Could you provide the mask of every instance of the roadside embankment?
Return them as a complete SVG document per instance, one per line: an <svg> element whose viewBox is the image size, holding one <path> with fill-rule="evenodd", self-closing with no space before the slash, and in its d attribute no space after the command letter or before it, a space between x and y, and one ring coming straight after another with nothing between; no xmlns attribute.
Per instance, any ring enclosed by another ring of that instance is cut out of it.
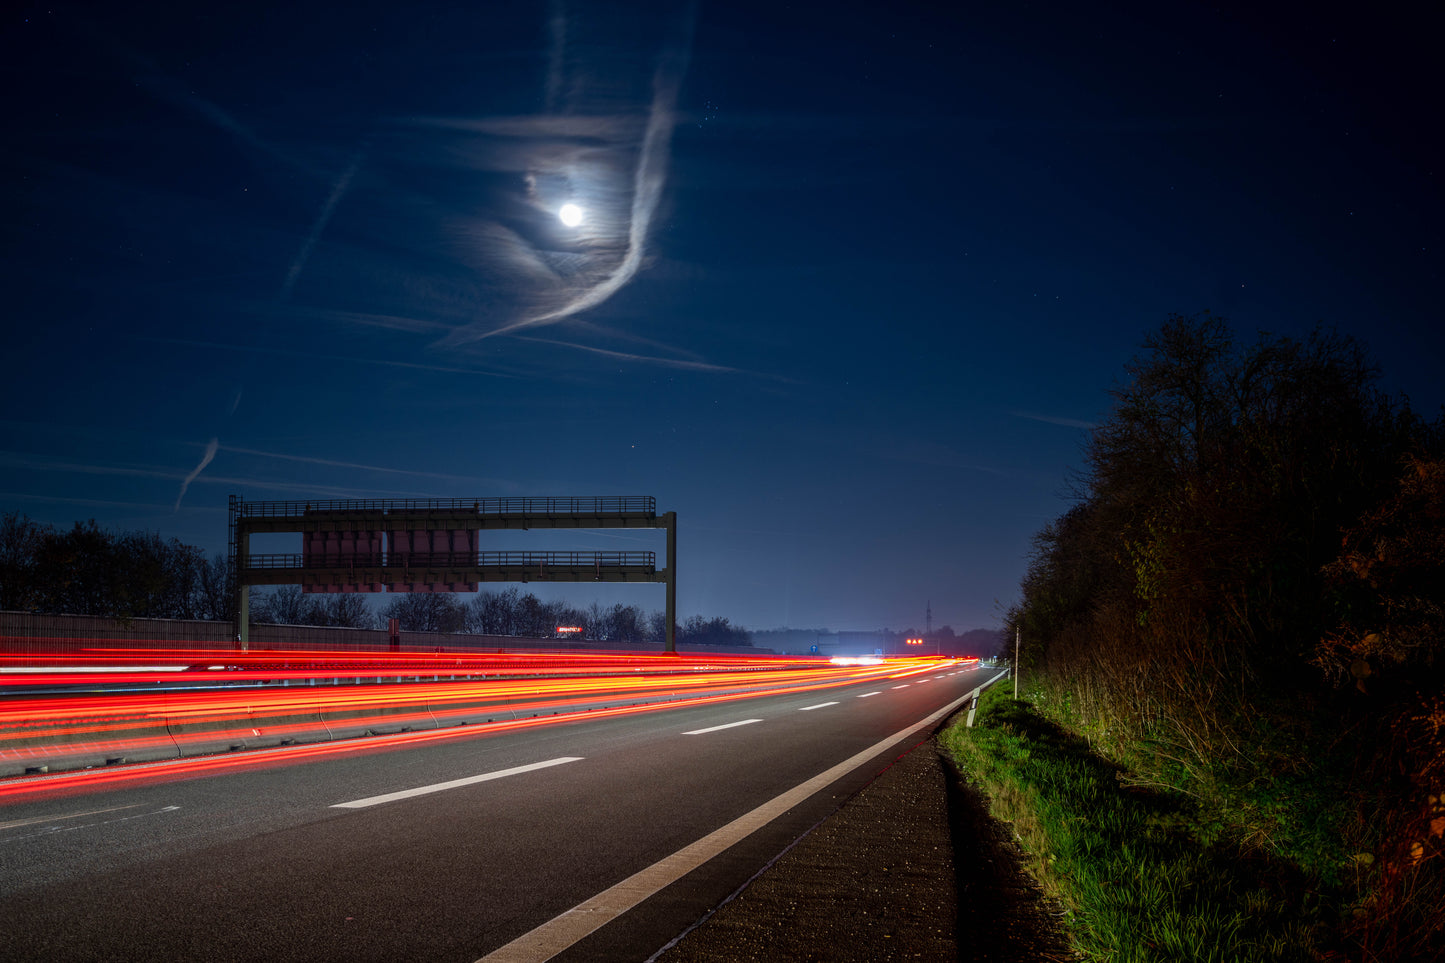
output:
<svg viewBox="0 0 1445 963"><path fill-rule="evenodd" d="M1183 959L1260 963L1349 959L1329 926L1340 910L1340 893L1307 875L1265 839L1245 846L1203 802L1158 785L1138 785L1125 768L1096 754L1087 741L1051 721L1001 687L983 697L975 727L951 726L941 737L971 784L987 798L991 814L1013 826L1027 855L1027 866L1048 895L1068 911L1068 930L1082 958L1167 963Z"/></svg>

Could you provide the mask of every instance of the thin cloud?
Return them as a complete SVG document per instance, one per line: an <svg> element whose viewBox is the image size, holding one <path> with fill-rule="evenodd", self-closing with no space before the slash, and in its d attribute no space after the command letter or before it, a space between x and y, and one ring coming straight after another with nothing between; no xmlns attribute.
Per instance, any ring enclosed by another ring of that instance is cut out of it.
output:
<svg viewBox="0 0 1445 963"><path fill-rule="evenodd" d="M154 504L68 497L32 492L0 492L0 498L8 502L21 501L63 504L100 508L111 508L142 511L149 511L157 508ZM222 511L221 507L217 506L213 511Z"/></svg>
<svg viewBox="0 0 1445 963"><path fill-rule="evenodd" d="M488 481L474 477L361 464L308 456L295 455L222 445L222 450L233 453L322 466L344 468L372 472L396 474L443 480L470 481Z"/></svg>
<svg viewBox="0 0 1445 963"><path fill-rule="evenodd" d="M316 497L333 498L370 498L381 497L426 498L438 497L434 491L410 490L391 488L355 488L336 485L301 483L290 480L275 480L257 477L247 477L206 475L196 480L198 484L208 484L214 487L223 486L235 491L252 490L256 489L274 491L299 493Z"/></svg>
<svg viewBox="0 0 1445 963"><path fill-rule="evenodd" d="M530 324L542 324L559 320L596 306L607 300L633 278L642 263L653 217L660 202L670 160L670 140L676 121L675 114L677 97L687 65L688 51L678 46L665 55L654 78L654 94L634 180L634 191L627 250L622 262L610 276L562 307L530 319Z"/></svg>
<svg viewBox="0 0 1445 963"><path fill-rule="evenodd" d="M162 71L158 64L147 56L116 39L111 33L96 26L92 21L71 11L63 11L62 15L75 27L109 55L135 71L133 82L159 99L192 114L229 135L243 145L289 167L314 174L310 167L272 145L219 105L198 95Z"/></svg>
<svg viewBox="0 0 1445 963"><path fill-rule="evenodd" d="M417 490L343 488L339 486L298 483L290 480L280 481L254 477L220 476L209 474L199 477L193 471L188 479L198 485L225 486L235 489L254 489L288 491L335 498L392 497L437 497L434 492ZM31 470L72 474L97 475L179 481L185 477L179 471L114 465L91 465L13 452L0 452L0 465ZM33 495L25 496L36 500L85 502L86 500ZM126 506L121 503L113 503L125 507L157 507L153 505L139 506ZM99 505L112 503L95 502Z"/></svg>
<svg viewBox="0 0 1445 963"><path fill-rule="evenodd" d="M288 310L300 317L308 317L331 322L412 333L434 333L439 330L449 331L453 327L445 323L411 316L350 311L338 309L300 308L293 307Z"/></svg>
<svg viewBox="0 0 1445 963"><path fill-rule="evenodd" d="M790 383L789 379L699 361L643 355L601 348L577 343L531 337L518 337L520 341L564 347L600 355L611 358L678 369L733 374L741 374L769 378Z"/></svg>
<svg viewBox="0 0 1445 963"><path fill-rule="evenodd" d="M512 379L516 376L500 372L389 360L333 355L277 348L205 342L185 339L149 337L137 339L144 342L170 344L213 350L223 350L304 358L310 360L327 360L447 373Z"/></svg>
<svg viewBox="0 0 1445 963"><path fill-rule="evenodd" d="M1013 416L1030 420L1067 427L1091 430L1098 427L1097 423L1083 420L1064 417L1047 415L1015 410L1009 413Z"/></svg>
<svg viewBox="0 0 1445 963"><path fill-rule="evenodd" d="M218 438L213 437L208 443L200 463L183 479L173 510L178 511L182 501L190 485L211 462L216 455L219 445Z"/></svg>
<svg viewBox="0 0 1445 963"><path fill-rule="evenodd" d="M122 466L100 465L90 465L13 452L0 452L0 464L28 470L49 471L79 474L114 475L116 476L176 480L182 477L179 473L172 470L162 470Z"/></svg>
<svg viewBox="0 0 1445 963"><path fill-rule="evenodd" d="M567 21L562 0L550 0L548 7L548 27L551 39L545 94L546 109L549 113L555 111L563 80L563 60L567 31Z"/></svg>
<svg viewBox="0 0 1445 963"><path fill-rule="evenodd" d="M630 215L628 219L625 246L619 263L599 276L580 270L574 277L585 279L583 288L565 294L562 304L485 331L475 324L457 330L439 343L446 347L555 323L601 305L628 284L645 263L651 227L667 181L672 133L677 123L677 99L690 58L695 11L690 5L686 13L682 40L665 46L652 79L652 95L632 177ZM548 103L554 102L561 88L559 47L566 37L566 24L556 6L551 10L554 50L547 80ZM528 118L518 129L534 136L549 124L561 131L575 131L579 122L597 126L599 118L569 115L552 118ZM561 150L579 153L580 147L551 144L534 148L538 157ZM603 123L598 134L609 139L617 135L618 126ZM489 125L495 134L501 121L490 121Z"/></svg>

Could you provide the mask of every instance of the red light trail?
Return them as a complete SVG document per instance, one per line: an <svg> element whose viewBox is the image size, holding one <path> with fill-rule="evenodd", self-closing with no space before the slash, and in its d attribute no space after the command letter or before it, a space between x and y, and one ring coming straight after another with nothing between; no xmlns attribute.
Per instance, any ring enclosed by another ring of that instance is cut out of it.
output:
<svg viewBox="0 0 1445 963"><path fill-rule="evenodd" d="M300 762L323 754L367 751L566 721L761 696L784 690L800 692L929 672L960 661L929 658L856 660L862 664L836 664L816 658L610 652L500 653L364 653L294 650L242 654L208 649L96 649L58 655L43 667L34 655L0 659L0 764L15 772L47 765L86 765L132 756L174 757L163 761L0 780L0 801L121 781L167 780L219 769Z"/></svg>

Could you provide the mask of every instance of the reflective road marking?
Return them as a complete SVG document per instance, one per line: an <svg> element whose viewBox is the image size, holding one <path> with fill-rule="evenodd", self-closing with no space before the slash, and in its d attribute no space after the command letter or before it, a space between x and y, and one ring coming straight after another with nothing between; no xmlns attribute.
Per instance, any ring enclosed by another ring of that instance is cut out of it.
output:
<svg viewBox="0 0 1445 963"><path fill-rule="evenodd" d="M689 731L682 733L685 735L695 735L704 734L740 726L761 722L761 719L749 719L702 729Z"/></svg>
<svg viewBox="0 0 1445 963"><path fill-rule="evenodd" d="M331 808L341 808L358 809L393 801L461 787L581 760L583 757L561 757L554 759L494 772L467 777L442 783L389 793L338 804L334 804Z"/></svg>
<svg viewBox="0 0 1445 963"><path fill-rule="evenodd" d="M893 745L947 717L970 699L971 693L956 700L913 725L895 733L828 770L787 791L688 846L664 858L483 957L478 963L543 963L573 945L808 798Z"/></svg>

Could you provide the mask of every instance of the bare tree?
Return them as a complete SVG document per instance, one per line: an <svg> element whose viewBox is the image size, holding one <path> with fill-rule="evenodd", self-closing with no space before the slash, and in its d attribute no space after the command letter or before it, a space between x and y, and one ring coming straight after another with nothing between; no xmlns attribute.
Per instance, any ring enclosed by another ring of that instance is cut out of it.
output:
<svg viewBox="0 0 1445 963"><path fill-rule="evenodd" d="M515 587L499 592L482 591L466 606L465 625L467 631L479 634L503 636L516 635L514 615L519 593Z"/></svg>
<svg viewBox="0 0 1445 963"><path fill-rule="evenodd" d="M279 586L267 599L253 618L258 621L281 625L317 625L316 613L319 606L316 600L303 592L300 586L294 585Z"/></svg>
<svg viewBox="0 0 1445 963"><path fill-rule="evenodd" d="M364 629L373 629L378 627L379 617L372 609L362 593L331 593L319 605L325 620L323 624L330 626Z"/></svg>
<svg viewBox="0 0 1445 963"><path fill-rule="evenodd" d="M193 603L197 618L214 621L233 621L236 617L236 597L234 572L228 555L217 553L208 561L201 559L198 564Z"/></svg>
<svg viewBox="0 0 1445 963"><path fill-rule="evenodd" d="M453 633L464 629L465 613L461 604L448 593L405 593L393 600L385 609L387 618L397 618L403 631L441 633Z"/></svg>
<svg viewBox="0 0 1445 963"><path fill-rule="evenodd" d="M40 604L41 592L36 582L38 557L41 546L48 537L53 537L52 530L17 512L12 512L0 517L0 610L25 611L33 610Z"/></svg>

